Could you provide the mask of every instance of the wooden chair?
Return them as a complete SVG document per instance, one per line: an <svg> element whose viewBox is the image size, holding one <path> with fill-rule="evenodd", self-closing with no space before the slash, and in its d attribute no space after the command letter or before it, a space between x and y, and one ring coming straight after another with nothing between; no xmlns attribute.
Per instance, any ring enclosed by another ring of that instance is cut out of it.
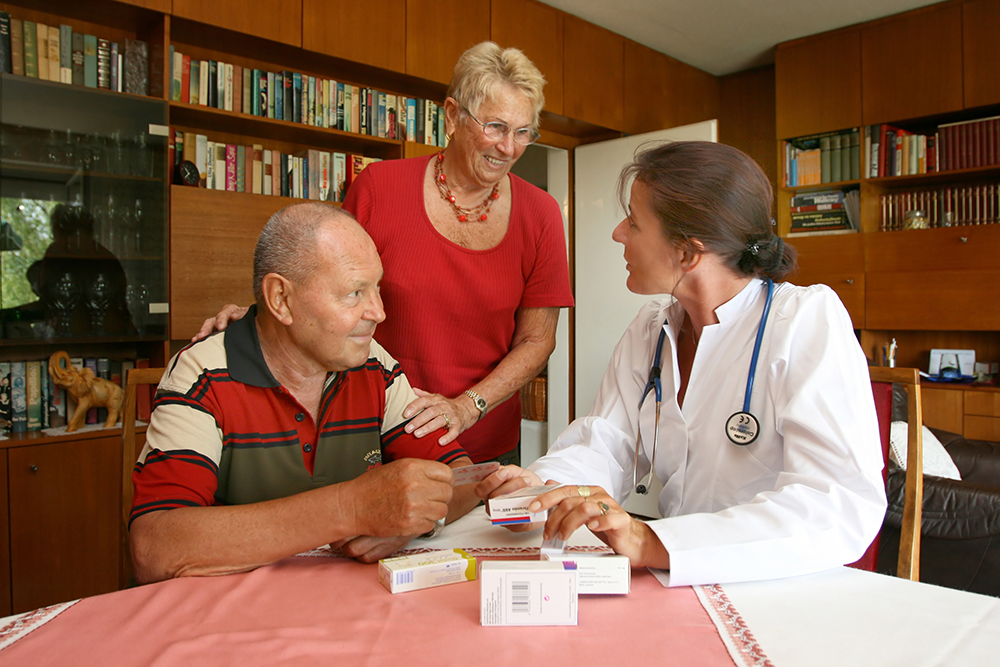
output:
<svg viewBox="0 0 1000 667"><path fill-rule="evenodd" d="M923 490L922 417L919 372L915 369L879 367L870 367L870 374L878 419L884 460L887 466L883 470L883 483L887 475L889 447L889 435L892 411L892 387L894 383L903 385L908 393L908 434L904 510L897 567L897 576L915 581L919 581L919 567ZM851 566L874 572L878 556L879 538L878 535L861 559Z"/></svg>
<svg viewBox="0 0 1000 667"><path fill-rule="evenodd" d="M125 588L129 586L132 576L132 568L129 548L128 525L133 497L132 475L139 453L136 446L136 426L138 389L140 385L157 385L165 372L165 368L134 368L127 373L125 401L122 413L122 458L121 473L122 485L120 563L121 561L119 588Z"/></svg>

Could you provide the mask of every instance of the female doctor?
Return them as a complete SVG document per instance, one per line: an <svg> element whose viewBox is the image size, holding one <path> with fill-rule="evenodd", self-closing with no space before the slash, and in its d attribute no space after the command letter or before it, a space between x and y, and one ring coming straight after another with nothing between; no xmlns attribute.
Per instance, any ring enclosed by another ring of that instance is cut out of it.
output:
<svg viewBox="0 0 1000 667"><path fill-rule="evenodd" d="M530 511L550 510L543 536L565 538L584 525L634 565L668 569L671 586L755 580L801 575L852 562L862 555L881 526L886 506L879 435L867 366L848 315L835 293L826 286L799 287L782 281L795 265L795 253L773 231L771 186L757 163L733 147L707 142L677 142L645 150L621 174L618 190L627 214L611 236L624 246L630 292L670 296L649 301L640 311L616 346L590 415L573 422L543 457L525 469L507 465L479 484L476 492L484 498L544 482L569 483L536 498ZM664 484L657 503L664 519L634 520L620 505L633 493L647 493L651 469Z"/></svg>

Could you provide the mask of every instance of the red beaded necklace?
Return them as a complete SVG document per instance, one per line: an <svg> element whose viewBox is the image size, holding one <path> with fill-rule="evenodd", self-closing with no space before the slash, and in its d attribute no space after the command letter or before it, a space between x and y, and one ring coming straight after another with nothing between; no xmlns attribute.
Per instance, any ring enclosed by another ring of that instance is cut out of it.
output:
<svg viewBox="0 0 1000 667"><path fill-rule="evenodd" d="M483 202L472 208L461 207L456 202L456 197L452 194L443 171L444 152L437 154L434 166L434 180L442 197L453 209L459 222L464 222L475 219L482 221L487 221L489 211L494 201L500 198L499 183L495 184L491 191Z"/></svg>

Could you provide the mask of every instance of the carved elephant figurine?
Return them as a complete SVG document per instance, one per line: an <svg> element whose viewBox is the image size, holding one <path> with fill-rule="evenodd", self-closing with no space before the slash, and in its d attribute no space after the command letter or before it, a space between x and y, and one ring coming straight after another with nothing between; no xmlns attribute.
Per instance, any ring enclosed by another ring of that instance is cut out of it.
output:
<svg viewBox="0 0 1000 667"><path fill-rule="evenodd" d="M48 368L49 375L55 384L65 388L75 398L77 405L75 412L67 421L66 432L74 432L84 424L89 408L106 407L108 414L104 427L112 427L118 421L123 401L123 392L121 388L108 380L96 377L91 369L85 368L79 371L71 365L69 355L64 351L58 351L50 357Z"/></svg>

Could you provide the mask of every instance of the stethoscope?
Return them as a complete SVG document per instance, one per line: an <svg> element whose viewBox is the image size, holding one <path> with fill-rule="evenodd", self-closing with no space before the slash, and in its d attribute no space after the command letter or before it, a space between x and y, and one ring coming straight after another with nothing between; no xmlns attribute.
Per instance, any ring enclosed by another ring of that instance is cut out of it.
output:
<svg viewBox="0 0 1000 667"><path fill-rule="evenodd" d="M755 441L760 431L759 421L750 411L750 403L760 349L773 297L774 284L772 279L766 278L767 293L764 306L756 337L749 370L742 410L729 417L725 427L727 438L736 445L747 446ZM662 396L661 373L661 355L666 331L664 322L659 334L653 362L639 405L639 411L650 392L654 392L655 408L654 435L650 471L642 480L637 480L639 452L642 448L642 429L638 429L637 443L634 457L633 478L633 487L637 493L644 495L648 493L650 483L655 470L655 460Z"/></svg>

